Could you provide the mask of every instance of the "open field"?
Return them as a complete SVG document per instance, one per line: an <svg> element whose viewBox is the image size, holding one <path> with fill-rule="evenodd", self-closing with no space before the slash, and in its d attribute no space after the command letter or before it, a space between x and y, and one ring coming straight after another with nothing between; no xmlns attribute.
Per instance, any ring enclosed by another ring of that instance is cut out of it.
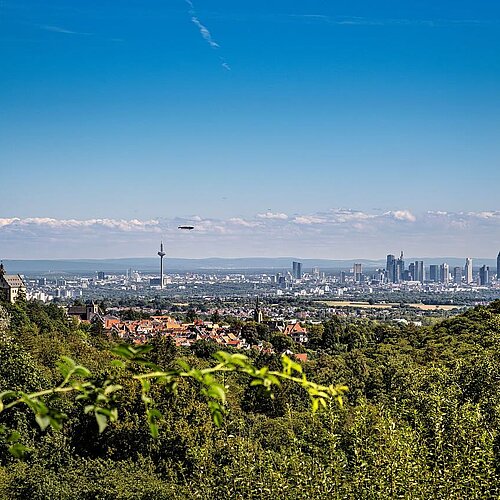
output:
<svg viewBox="0 0 500 500"><path fill-rule="evenodd" d="M367 302L340 301L318 301L330 307L345 307L358 308L381 309L389 309L400 304L395 303L373 304L370 304Z"/></svg>
<svg viewBox="0 0 500 500"><path fill-rule="evenodd" d="M399 307L399 303L368 304L368 302L338 301L318 301L330 307L344 307L355 308L378 309L389 309L395 307ZM461 307L457 305L442 305L420 304L415 304L408 304L408 306L413 308L418 309L425 311L448 311Z"/></svg>
<svg viewBox="0 0 500 500"><path fill-rule="evenodd" d="M426 311L435 310L439 310L448 311L459 308L462 306L454 305L443 305L421 304L409 304L411 307Z"/></svg>

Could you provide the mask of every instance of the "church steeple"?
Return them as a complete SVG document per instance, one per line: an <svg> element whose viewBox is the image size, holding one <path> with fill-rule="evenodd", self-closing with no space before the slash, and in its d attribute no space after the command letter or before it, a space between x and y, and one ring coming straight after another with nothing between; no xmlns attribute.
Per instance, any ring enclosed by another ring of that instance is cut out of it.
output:
<svg viewBox="0 0 500 500"><path fill-rule="evenodd" d="M2 261L0 261L0 276L3 276L5 273L5 269Z"/></svg>
<svg viewBox="0 0 500 500"><path fill-rule="evenodd" d="M262 323L263 319L263 314L260 308L259 297L257 297L256 300L254 312L254 321L258 323Z"/></svg>

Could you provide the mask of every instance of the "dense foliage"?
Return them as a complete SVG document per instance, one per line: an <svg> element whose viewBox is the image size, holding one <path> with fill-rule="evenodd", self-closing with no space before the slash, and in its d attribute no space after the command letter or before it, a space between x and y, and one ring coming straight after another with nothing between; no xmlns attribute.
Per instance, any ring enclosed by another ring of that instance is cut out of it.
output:
<svg viewBox="0 0 500 500"><path fill-rule="evenodd" d="M234 372L219 375L221 384L228 387L225 418L218 427L196 379L181 379L175 396L156 383L148 391L157 411L158 438L150 435L141 384L119 373L119 418L100 433L95 417L84 413L88 401L76 400L68 395L48 396L47 404L68 417L59 431L50 425L42 432L31 409L22 404L0 414L0 424L9 430L16 429L20 435L0 435L0 498L78 499L307 498L491 498L499 496L500 450L500 301L485 307L478 307L432 327L398 326L369 322L331 319L312 329L308 362L303 365L307 378L325 386L345 384L350 388L343 408L332 401L323 412L311 413L308 393L295 383L286 380L274 390L275 398L270 399L262 385L250 386L246 373ZM22 302L0 308L0 390L35 392L61 383L61 357L68 356L89 369L96 384L109 378L109 366L120 357L115 354L118 343L90 326L69 324L59 307ZM200 344L190 351L182 351L163 337L152 340L153 349L143 354L149 363L173 370L180 360L201 371L212 366L213 346ZM250 354L253 366L282 370L280 355ZM8 438L27 447L20 459L9 452ZM265 335L268 341L284 342L273 334L247 325L253 336Z"/></svg>

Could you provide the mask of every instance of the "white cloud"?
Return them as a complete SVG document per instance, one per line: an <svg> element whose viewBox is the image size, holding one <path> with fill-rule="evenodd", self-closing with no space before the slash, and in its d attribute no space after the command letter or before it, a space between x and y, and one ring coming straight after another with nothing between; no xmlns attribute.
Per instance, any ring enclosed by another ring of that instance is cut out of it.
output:
<svg viewBox="0 0 500 500"><path fill-rule="evenodd" d="M43 30L52 32L56 33L72 35L85 35L83 36L91 35L91 33L78 32L60 27L56 26L48 25L40 25L39 28Z"/></svg>
<svg viewBox="0 0 500 500"><path fill-rule="evenodd" d="M268 211L269 212L257 214L257 217L261 219L269 219L274 220L272 219L279 220L284 220L288 219L288 215L284 213L275 213Z"/></svg>
<svg viewBox="0 0 500 500"><path fill-rule="evenodd" d="M399 221L403 221L414 222L416 221L416 218L410 211L406 210L398 210L394 211L390 211L385 213L384 215L390 216Z"/></svg>
<svg viewBox="0 0 500 500"><path fill-rule="evenodd" d="M420 27L435 28L459 26L476 26L498 24L498 20L474 19L422 19L400 18L371 18L355 16L332 16L317 14L304 14L288 16L293 19L309 22L317 22L326 23L331 25L352 26L372 26L376 27L393 26L415 26Z"/></svg>
<svg viewBox="0 0 500 500"><path fill-rule="evenodd" d="M8 226L21 219L13 218L0 218L0 229L5 226Z"/></svg>
<svg viewBox="0 0 500 500"><path fill-rule="evenodd" d="M293 223L306 225L315 224L323 224L327 222L324 218L315 216L298 216L293 219Z"/></svg>
<svg viewBox="0 0 500 500"><path fill-rule="evenodd" d="M219 44L214 41L210 32L199 20L196 16L191 16L191 20L198 28L201 35L207 42L212 48L219 48Z"/></svg>
<svg viewBox="0 0 500 500"><path fill-rule="evenodd" d="M11 229L11 230L31 228L54 229L75 229L98 228L103 228L126 232L156 230L159 224L159 220L149 220L141 221L137 219L126 220L124 219L90 219L84 220L45 218L37 217L35 218L20 218L0 219L0 230Z"/></svg>
<svg viewBox="0 0 500 500"><path fill-rule="evenodd" d="M421 255L439 254L456 255L464 254L487 255L485 247L500 248L500 211L453 212L445 211L433 211L417 214L407 209L396 209L384 212L376 211L363 211L346 208L335 208L324 212L288 214L270 211L250 217L205 218L199 215L164 219L139 219L97 218L79 219L43 217L0 217L0 258L98 257L148 255L162 237L178 256L198 257L223 255L230 256L307 254L316 257L344 258L365 256L370 259L386 254L393 248L404 248L406 254ZM194 225L194 231L184 232L177 230L182 224ZM36 257L29 251L35 241L37 250Z"/></svg>
<svg viewBox="0 0 500 500"><path fill-rule="evenodd" d="M229 222L233 224L245 227L252 228L256 227L260 225L258 222L252 221L248 221L242 218L231 218L230 217Z"/></svg>
<svg viewBox="0 0 500 500"><path fill-rule="evenodd" d="M219 49L220 45L215 41L211 33L207 27L201 22L196 12L193 2L190 0L184 0L189 7L189 14L191 17L191 22L198 28L199 32L202 37L208 44L212 49ZM231 67L223 57L220 57L221 65L222 68L227 71L232 71Z"/></svg>
<svg viewBox="0 0 500 500"><path fill-rule="evenodd" d="M467 214L469 217L488 220L493 219L499 219L500 217L500 211L484 211L482 212L468 212Z"/></svg>

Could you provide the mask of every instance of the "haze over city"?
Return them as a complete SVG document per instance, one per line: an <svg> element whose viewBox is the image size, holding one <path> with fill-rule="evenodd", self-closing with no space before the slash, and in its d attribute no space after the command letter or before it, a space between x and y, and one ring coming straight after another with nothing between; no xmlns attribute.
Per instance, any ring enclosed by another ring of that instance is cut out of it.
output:
<svg viewBox="0 0 500 500"><path fill-rule="evenodd" d="M341 1L275 2L182 1L118 2L5 0L0 6L3 76L0 82L2 133L0 137L0 241L2 258L97 258L150 256L163 237L168 257L298 256L304 258L384 258L390 248L403 249L409 255L495 258L500 247L499 172L500 5L490 1L393 2ZM180 233L176 228L185 222L196 227L191 233Z"/></svg>

